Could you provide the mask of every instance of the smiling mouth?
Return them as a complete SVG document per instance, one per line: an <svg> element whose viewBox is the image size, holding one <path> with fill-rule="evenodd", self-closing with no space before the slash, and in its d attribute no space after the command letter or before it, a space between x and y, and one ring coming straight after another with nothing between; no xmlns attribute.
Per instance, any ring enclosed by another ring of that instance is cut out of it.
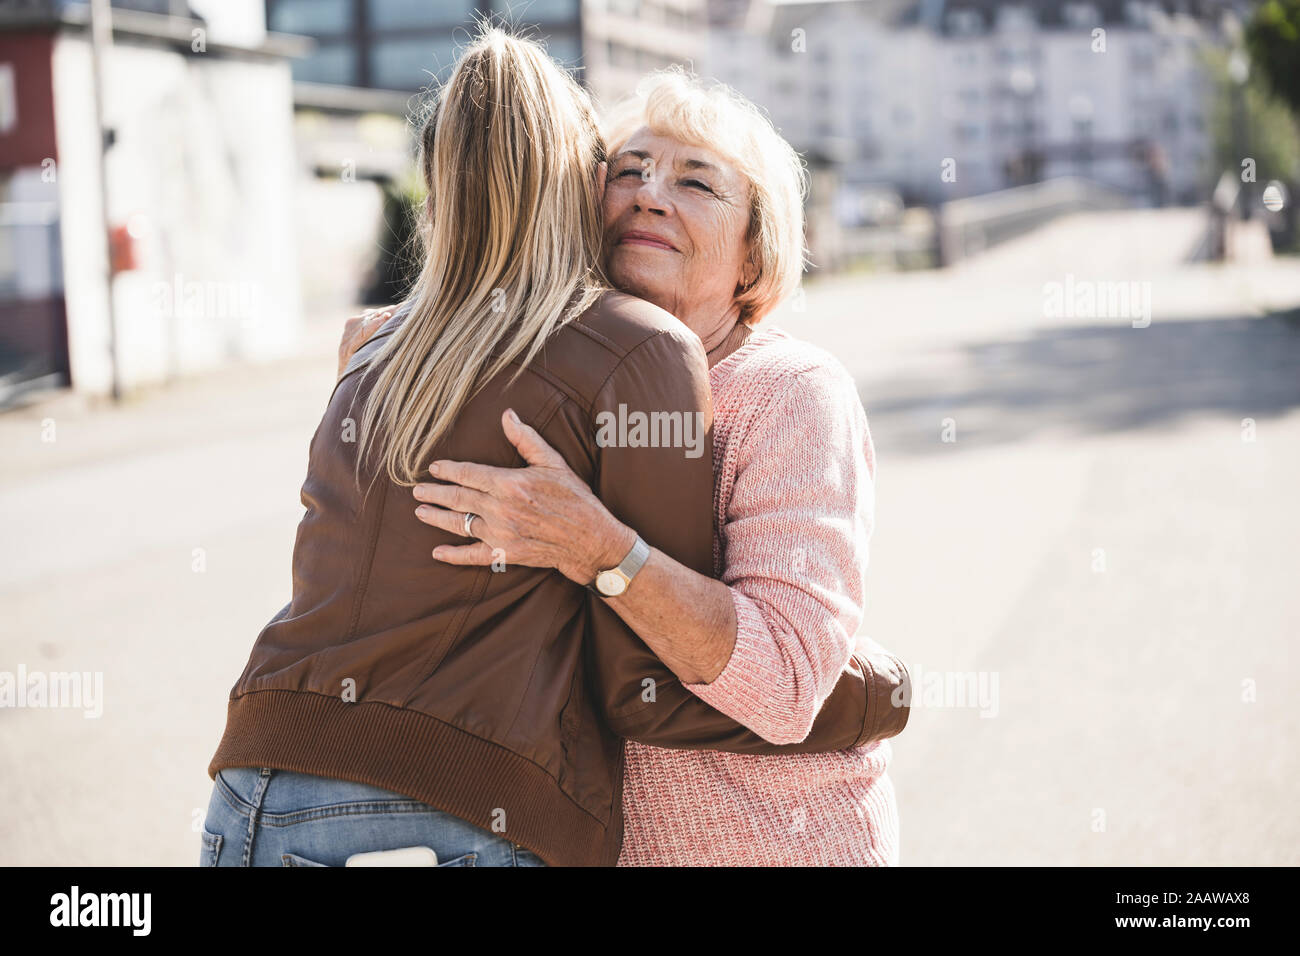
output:
<svg viewBox="0 0 1300 956"><path fill-rule="evenodd" d="M666 241L655 237L643 234L629 233L621 237L619 241L619 245L638 245L664 249L670 251L676 251L675 247Z"/></svg>

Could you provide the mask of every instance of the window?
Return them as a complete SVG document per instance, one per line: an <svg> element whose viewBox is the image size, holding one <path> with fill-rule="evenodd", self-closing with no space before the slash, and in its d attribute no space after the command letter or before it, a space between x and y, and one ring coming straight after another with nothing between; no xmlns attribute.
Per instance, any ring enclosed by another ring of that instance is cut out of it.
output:
<svg viewBox="0 0 1300 956"><path fill-rule="evenodd" d="M957 35L972 35L981 31L984 22L980 12L973 10L958 9L948 13L947 20L947 27L950 32Z"/></svg>
<svg viewBox="0 0 1300 956"><path fill-rule="evenodd" d="M316 36L345 34L353 27L353 0L274 0L268 7L268 28L274 31Z"/></svg>
<svg viewBox="0 0 1300 956"><path fill-rule="evenodd" d="M17 109L15 72L12 63L0 63L0 134L7 134L17 125Z"/></svg>
<svg viewBox="0 0 1300 956"><path fill-rule="evenodd" d="M997 12L997 23L1000 30L1032 30L1036 25L1036 19L1033 11L1026 7L1008 6L1000 6Z"/></svg>
<svg viewBox="0 0 1300 956"><path fill-rule="evenodd" d="M1124 13L1126 21L1132 25L1142 27L1150 26L1152 12L1148 3L1141 0L1128 0L1124 6Z"/></svg>
<svg viewBox="0 0 1300 956"><path fill-rule="evenodd" d="M292 71L294 79L300 81L346 85L355 85L358 81L357 60L355 48L348 44L329 44L320 46L306 57L292 61Z"/></svg>
<svg viewBox="0 0 1300 956"><path fill-rule="evenodd" d="M1097 9L1090 3L1068 3L1065 8L1064 19L1069 26L1076 28L1088 28L1100 26L1100 19Z"/></svg>
<svg viewBox="0 0 1300 956"><path fill-rule="evenodd" d="M171 14L170 0L111 0L111 5L115 7L158 14Z"/></svg>
<svg viewBox="0 0 1300 956"><path fill-rule="evenodd" d="M445 78L454 64L456 56L456 42L453 36L449 33L442 37L427 37L376 40L371 47L371 79L374 87L398 90L413 90L423 88L431 84L435 77Z"/></svg>
<svg viewBox="0 0 1300 956"><path fill-rule="evenodd" d="M551 55L569 69L581 68L582 46L576 31L580 0L266 0L267 25L272 30L314 36L321 45L305 57L292 62L293 75L297 80L412 92L429 86L434 78L446 78L461 48L470 41L481 13L503 14L527 34L545 42ZM609 47L611 63L620 57L616 43ZM540 24L542 31L531 29Z"/></svg>
<svg viewBox="0 0 1300 956"><path fill-rule="evenodd" d="M491 5L494 12L509 14L522 22L541 23L575 20L578 15L578 7L580 0L493 0ZM418 4L427 5L427 0L408 0ZM441 4L447 0L439 0ZM473 0L469 0L472 7Z"/></svg>
<svg viewBox="0 0 1300 956"><path fill-rule="evenodd" d="M449 27L469 23L476 9L475 0L438 0L432 3L427 0L367 0L367 17L370 28L377 30L430 27Z"/></svg>
<svg viewBox="0 0 1300 956"><path fill-rule="evenodd" d="M549 55L567 69L574 69L582 66L581 44L575 35L555 34L545 38L544 44Z"/></svg>

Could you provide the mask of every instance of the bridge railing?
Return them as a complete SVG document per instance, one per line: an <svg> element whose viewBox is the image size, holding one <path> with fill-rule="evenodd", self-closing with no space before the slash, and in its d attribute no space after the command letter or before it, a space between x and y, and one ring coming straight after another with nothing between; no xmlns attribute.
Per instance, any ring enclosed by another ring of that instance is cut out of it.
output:
<svg viewBox="0 0 1300 956"><path fill-rule="evenodd" d="M1059 177L1041 182L944 203L938 209L938 248L940 265L951 265L985 249L1029 232L1058 217L1072 212L1129 208L1135 204L1125 191L1078 177Z"/></svg>

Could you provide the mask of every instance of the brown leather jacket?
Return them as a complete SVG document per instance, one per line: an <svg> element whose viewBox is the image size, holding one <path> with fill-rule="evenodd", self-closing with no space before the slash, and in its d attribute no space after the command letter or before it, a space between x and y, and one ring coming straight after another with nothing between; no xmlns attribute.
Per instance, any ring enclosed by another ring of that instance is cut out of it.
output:
<svg viewBox="0 0 1300 956"><path fill-rule="evenodd" d="M518 843L553 865L613 865L622 842L622 737L664 747L766 754L833 751L895 735L906 725L907 707L893 707L888 696L907 679L901 662L887 654L854 656L803 743L772 745L693 696L608 608L593 614L598 597L554 571L512 566L503 570L437 564L429 553L438 544L464 541L417 521L411 490L363 468L359 488L354 476L356 420L375 376L361 372L380 342L406 317L401 310L357 353L339 381L311 444L293 563L293 599L261 632L229 701L227 727L208 774L233 766L265 766L369 783L421 800ZM704 353L699 339L669 315L638 299L611 292L579 319L558 329L526 372L508 386L511 367L476 395L432 456L511 467L524 464L499 427L501 413L510 406L558 451L612 512L654 547L706 575L712 565L712 457L709 443L697 458L673 447L600 447L594 422L601 410L704 412L711 438L711 401Z"/></svg>

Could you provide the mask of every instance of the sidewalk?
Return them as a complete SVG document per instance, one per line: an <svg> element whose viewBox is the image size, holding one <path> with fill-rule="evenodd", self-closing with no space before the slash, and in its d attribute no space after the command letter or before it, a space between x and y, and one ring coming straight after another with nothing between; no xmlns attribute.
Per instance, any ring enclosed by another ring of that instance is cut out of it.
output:
<svg viewBox="0 0 1300 956"><path fill-rule="evenodd" d="M1068 233L1023 246L986 271L838 279L809 287L806 312L777 315L773 322L834 352L856 377L877 446L878 470L865 632L906 659L915 675L939 675L937 692L920 700L894 750L904 864L1300 864L1300 826L1290 809L1300 769L1300 720L1289 691L1300 684L1300 591L1295 586L1300 525L1300 327L1263 309L1300 304L1300 268L1292 260L1250 270L1179 266L1172 252L1138 254L1095 221L1074 227L1098 249L1088 262ZM87 408L69 397L0 416L0 603L0 670L102 672L103 716L89 719L76 709L1 709L0 864L194 865L211 784L204 771L224 725L224 704L261 626L286 603L307 447L334 382L334 341L323 338L296 361L224 371L110 408ZM1152 281L1155 321L1141 331L1116 321L1044 318L1042 284L1070 270L1081 276ZM955 702L947 688L966 674L997 679L993 710ZM945 418L956 422L956 443L939 440ZM41 442L43 420L54 419L56 441ZM1242 441L1245 418L1255 422L1254 441Z"/></svg>

